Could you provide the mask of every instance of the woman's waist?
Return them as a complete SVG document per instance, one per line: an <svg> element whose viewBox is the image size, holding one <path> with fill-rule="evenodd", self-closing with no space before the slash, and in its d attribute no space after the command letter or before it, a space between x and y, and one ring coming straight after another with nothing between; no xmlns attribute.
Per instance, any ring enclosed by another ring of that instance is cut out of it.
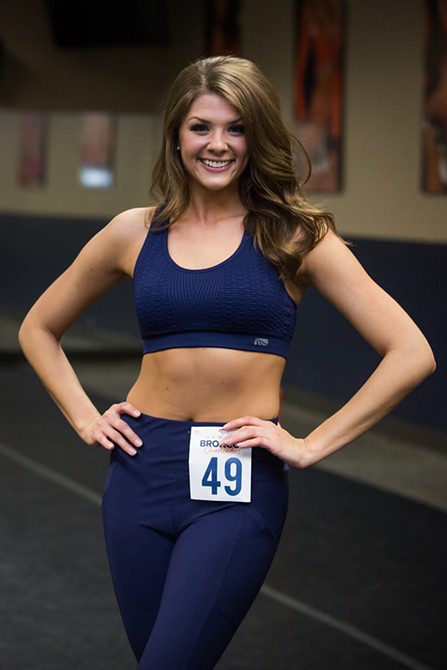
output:
<svg viewBox="0 0 447 670"><path fill-rule="evenodd" d="M112 461L118 462L131 475L142 480L143 486L148 476L151 480L158 479L174 479L188 476L188 467L191 440L196 428L200 430L199 438L206 437L204 448L208 449L210 456L216 456L221 451L227 452L228 448L219 448L219 443L223 434L221 430L225 421L200 421L171 419L143 413L137 418L124 415L123 418L141 438L143 444L138 450L136 456L131 457L122 450L116 449L112 451ZM269 477L273 472L282 473L286 469L283 462L264 448L259 447L251 449L251 455L254 472L262 478L266 473ZM277 418L272 418L271 421L277 423ZM237 447L231 450L237 452Z"/></svg>
<svg viewBox="0 0 447 670"><path fill-rule="evenodd" d="M217 350L172 350L144 356L140 374L128 395L128 400L144 413L179 420L210 421L220 421L224 423L230 419L249 414L268 419L279 414L280 385L283 369L283 360L276 356Z"/></svg>
<svg viewBox="0 0 447 670"><path fill-rule="evenodd" d="M196 384L179 386L174 389L159 389L136 383L127 396L127 400L143 414L179 422L222 424L242 416L255 416L259 418L268 420L279 415L280 406L280 389L271 387L263 392L255 386L249 390L235 388L231 389L223 389L218 386L203 386L201 389L199 380Z"/></svg>

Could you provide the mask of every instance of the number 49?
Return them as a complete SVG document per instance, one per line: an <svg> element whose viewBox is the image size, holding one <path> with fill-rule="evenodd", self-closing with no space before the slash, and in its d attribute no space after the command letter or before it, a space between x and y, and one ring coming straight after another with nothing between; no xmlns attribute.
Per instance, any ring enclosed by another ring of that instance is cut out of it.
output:
<svg viewBox="0 0 447 670"><path fill-rule="evenodd" d="M242 465L240 459L233 457L225 460L224 475L226 481L233 482L233 486L225 485L224 488L226 493L231 496L235 496L240 493L242 486ZM201 481L203 487L210 487L212 495L217 495L218 491L222 484L219 478L218 465L218 458L212 456Z"/></svg>

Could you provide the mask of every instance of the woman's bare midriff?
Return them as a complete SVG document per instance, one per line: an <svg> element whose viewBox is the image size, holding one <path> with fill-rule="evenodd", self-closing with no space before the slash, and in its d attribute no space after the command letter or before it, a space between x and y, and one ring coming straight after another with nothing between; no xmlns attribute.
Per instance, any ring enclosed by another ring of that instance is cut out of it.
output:
<svg viewBox="0 0 447 670"><path fill-rule="evenodd" d="M264 419L271 419L279 415L280 385L286 359L276 355L215 348L182 348L168 350L144 355L139 375L128 395L127 400L144 414L182 421L196 421L225 422L241 416L252 415Z"/></svg>

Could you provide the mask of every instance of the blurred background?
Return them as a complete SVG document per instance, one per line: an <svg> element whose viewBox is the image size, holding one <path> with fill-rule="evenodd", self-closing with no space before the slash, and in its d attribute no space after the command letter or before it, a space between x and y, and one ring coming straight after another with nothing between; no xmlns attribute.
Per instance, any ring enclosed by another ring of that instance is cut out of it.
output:
<svg viewBox="0 0 447 670"><path fill-rule="evenodd" d="M312 111L303 122L303 90L319 104L317 82L328 62L317 69L318 45L308 57L301 52L303 24L308 20L308 35L322 27L302 15L307 3L291 0L214 2L199 0L131 0L116 4L67 0L6 0L0 4L0 227L3 243L0 250L0 312L19 319L50 281L62 271L89 237L120 210L149 203L150 173L159 144L161 111L168 86L182 66L205 54L231 52L254 60L274 82L280 94L285 116L306 144L306 124L312 126ZM432 430L447 430L445 403L445 287L447 283L447 182L430 191L425 174L423 129L426 119L428 3L421 0L320 2L329 28L325 46L333 47L326 59L336 72L331 96L322 103L329 109L325 140L327 153L336 145L336 179L317 181L325 162L312 155L314 135L307 135L316 180L307 195L335 213L339 228L371 275L408 310L429 338L438 359L438 372L396 410L396 417ZM337 314L310 291L299 311L297 330L284 387L313 396L343 401L376 362L375 355ZM89 311L77 325L133 338L138 335L128 286L119 288Z"/></svg>
<svg viewBox="0 0 447 670"><path fill-rule="evenodd" d="M447 493L446 329L447 243L447 0L98 0L0 0L0 561L0 667L5 670L108 670L134 667L114 598L102 538L100 503L108 456L81 443L21 356L17 341L19 322L42 291L67 267L87 240L123 209L150 204L149 182L161 135L161 117L168 86L181 68L203 55L234 53L255 61L278 88L285 117L310 154L314 171L304 190L313 201L334 213L338 228L370 275L401 303L425 333L437 356L438 370L371 432L312 469L290 472L291 504L283 539L265 588L219 665L219 670L289 670L293 668L320 670L435 670L445 668ZM310 288L300 306L283 389L282 424L296 435L304 435L347 399L376 365L378 357L341 316ZM142 347L134 314L131 281L117 287L88 310L63 338L80 378L100 409L124 398L139 369Z"/></svg>

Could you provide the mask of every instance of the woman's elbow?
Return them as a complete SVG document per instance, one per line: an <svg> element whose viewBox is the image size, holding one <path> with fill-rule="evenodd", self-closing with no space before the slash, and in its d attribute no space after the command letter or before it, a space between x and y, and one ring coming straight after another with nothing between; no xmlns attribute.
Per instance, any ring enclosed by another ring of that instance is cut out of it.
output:
<svg viewBox="0 0 447 670"><path fill-rule="evenodd" d="M22 350L25 351L32 337L33 328L31 326L29 317L27 315L22 322L19 328L17 336L19 344Z"/></svg>
<svg viewBox="0 0 447 670"><path fill-rule="evenodd" d="M26 354L36 339L40 339L40 332L44 330L43 326L39 323L31 312L29 312L22 321L18 331L18 341L22 351Z"/></svg>
<svg viewBox="0 0 447 670"><path fill-rule="evenodd" d="M413 352L412 356L417 377L419 382L421 382L435 372L436 368L436 360L433 352L429 344L425 339Z"/></svg>
<svg viewBox="0 0 447 670"><path fill-rule="evenodd" d="M426 356L426 375L427 377L433 374L436 370L437 364L436 365L436 360L433 352L431 348L428 346L428 350Z"/></svg>

